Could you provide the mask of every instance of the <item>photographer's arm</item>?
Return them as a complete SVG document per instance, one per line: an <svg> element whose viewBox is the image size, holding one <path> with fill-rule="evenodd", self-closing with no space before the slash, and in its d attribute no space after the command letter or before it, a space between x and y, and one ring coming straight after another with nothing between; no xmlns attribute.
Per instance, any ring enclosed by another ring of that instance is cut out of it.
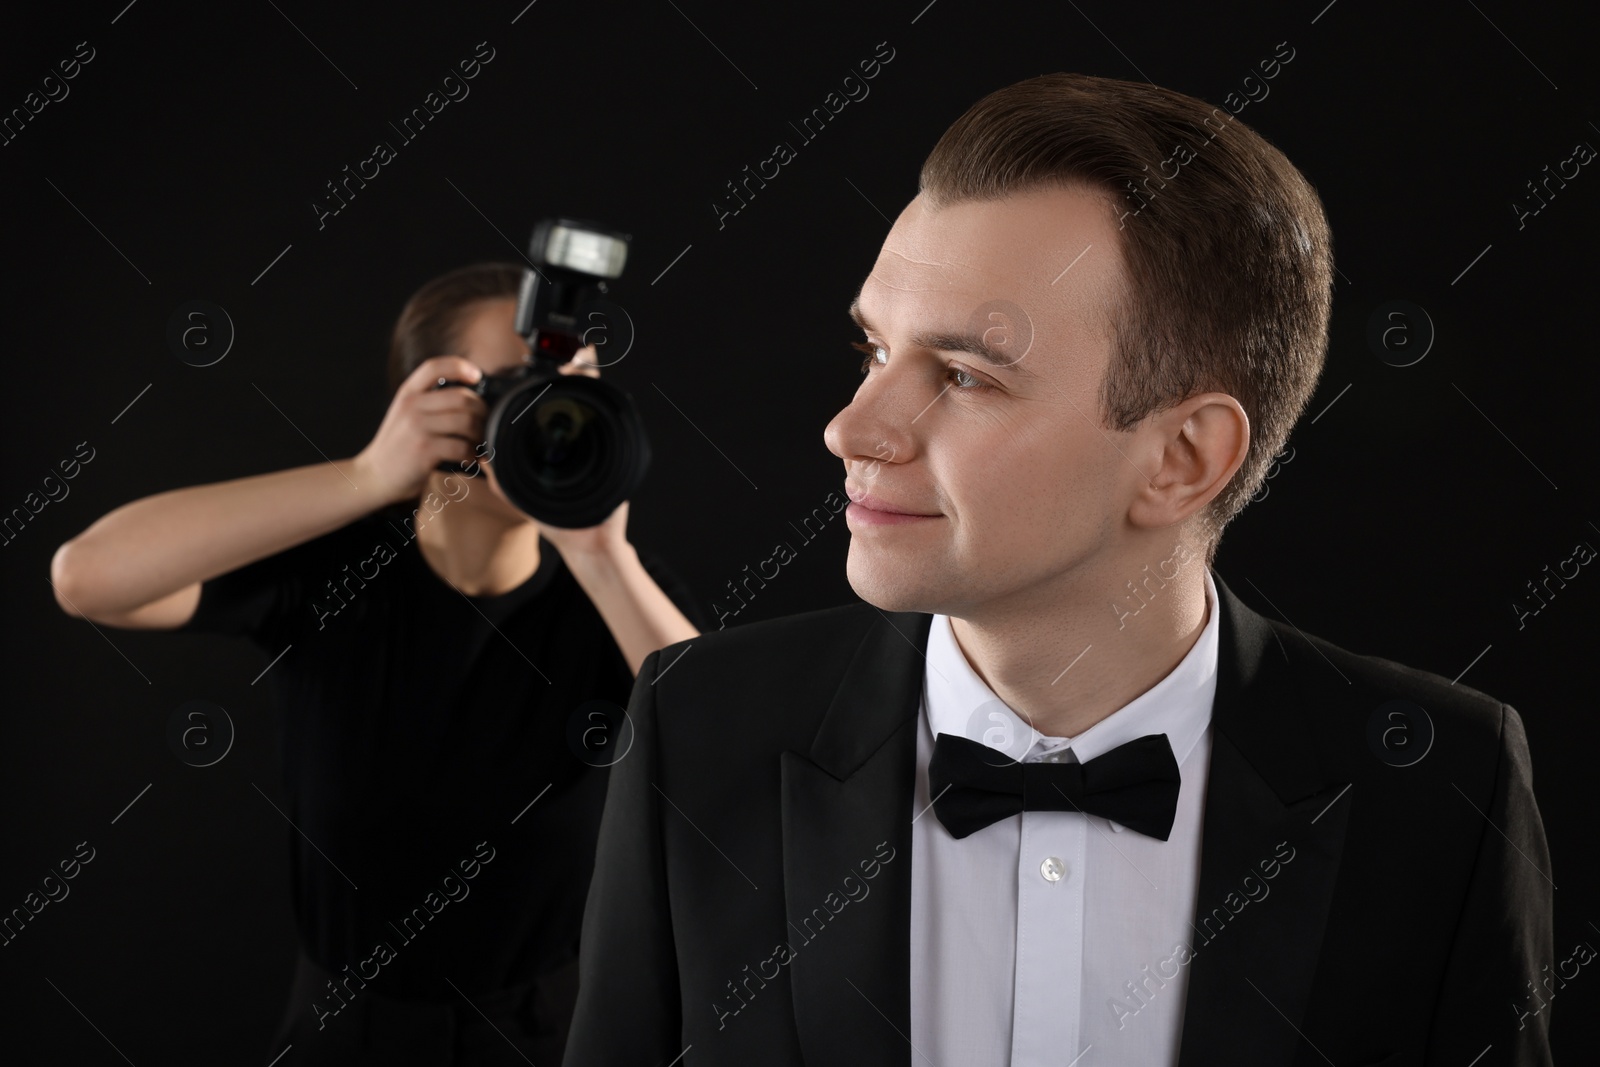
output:
<svg viewBox="0 0 1600 1067"><path fill-rule="evenodd" d="M697 637L700 631L682 613L640 562L636 549L623 536L628 506L625 501L605 523L591 530L565 531L542 527L543 534L560 548L564 561L601 616L636 677L646 657L665 646Z"/></svg>
<svg viewBox="0 0 1600 1067"><path fill-rule="evenodd" d="M625 534L629 504L625 501L599 526L576 529L555 528L539 523L541 536L556 546L565 563L600 614L636 678L647 655L670 644L698 637L701 632L676 606L642 564ZM581 348L571 361L560 368L560 372L600 378L595 346Z"/></svg>
<svg viewBox="0 0 1600 1067"><path fill-rule="evenodd" d="M68 614L122 627L167 629L183 625L192 615L199 600L201 582L337 528L376 508L381 502L354 458L152 494L109 512L57 550L51 562L51 579L58 603Z"/></svg>
<svg viewBox="0 0 1600 1067"><path fill-rule="evenodd" d="M344 526L359 517L416 492L441 460L470 460L482 416L483 400L464 388L430 389L436 377L475 380L482 372L464 358L445 356L424 361L401 385L373 441L355 457L157 494L120 506L59 547L52 560L50 577L59 606L71 615L121 627L163 629L181 627L195 612L202 582Z"/></svg>

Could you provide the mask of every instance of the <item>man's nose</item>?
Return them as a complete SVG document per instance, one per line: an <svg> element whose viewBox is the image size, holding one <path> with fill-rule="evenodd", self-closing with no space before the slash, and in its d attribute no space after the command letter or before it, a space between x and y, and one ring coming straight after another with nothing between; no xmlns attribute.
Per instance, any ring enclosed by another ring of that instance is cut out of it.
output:
<svg viewBox="0 0 1600 1067"><path fill-rule="evenodd" d="M874 382L863 386L852 399L828 424L824 432L824 439L829 450L847 464L856 459L883 462L906 457L913 451L910 436L910 415L902 417L900 400L911 399L905 396L887 395L895 391L878 388L884 383Z"/></svg>

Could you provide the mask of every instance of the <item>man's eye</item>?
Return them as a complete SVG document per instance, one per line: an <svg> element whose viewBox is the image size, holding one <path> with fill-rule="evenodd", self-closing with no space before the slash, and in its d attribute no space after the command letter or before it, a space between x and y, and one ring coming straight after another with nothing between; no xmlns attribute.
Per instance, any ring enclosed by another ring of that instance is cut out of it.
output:
<svg viewBox="0 0 1600 1067"><path fill-rule="evenodd" d="M882 346L869 342L853 342L851 347L866 354L860 365L860 372L863 376L867 374L870 367L876 360L876 355L883 350Z"/></svg>
<svg viewBox="0 0 1600 1067"><path fill-rule="evenodd" d="M955 365L950 365L947 369L947 376L961 391L974 392L986 391L994 387L983 382L969 372Z"/></svg>
<svg viewBox="0 0 1600 1067"><path fill-rule="evenodd" d="M961 392L986 392L994 387L953 363L944 370L944 376ZM868 355L861 362L861 375L864 379L876 361L878 352L886 352L882 345L867 341L855 341L850 347Z"/></svg>

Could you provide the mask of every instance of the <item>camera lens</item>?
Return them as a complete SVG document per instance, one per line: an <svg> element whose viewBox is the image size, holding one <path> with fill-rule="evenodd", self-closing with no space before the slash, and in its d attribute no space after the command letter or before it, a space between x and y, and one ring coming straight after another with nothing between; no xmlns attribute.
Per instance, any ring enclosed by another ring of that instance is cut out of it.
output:
<svg viewBox="0 0 1600 1067"><path fill-rule="evenodd" d="M531 516L552 526L574 528L597 525L641 485L650 459L648 441L631 399L619 389L588 376L564 376L534 377L514 387L492 411L488 433L494 448L496 475L510 502Z"/></svg>
<svg viewBox="0 0 1600 1067"><path fill-rule="evenodd" d="M539 433L530 436L525 445L530 473L543 491L554 494L567 492L589 479L600 462L604 445L601 439L604 431L595 424L601 416L593 407L573 397L561 397L538 406L534 418Z"/></svg>

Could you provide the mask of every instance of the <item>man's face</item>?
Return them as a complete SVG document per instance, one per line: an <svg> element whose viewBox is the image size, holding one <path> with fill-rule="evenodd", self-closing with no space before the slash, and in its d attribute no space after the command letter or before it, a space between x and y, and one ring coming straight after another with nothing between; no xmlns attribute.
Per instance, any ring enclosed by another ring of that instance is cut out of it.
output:
<svg viewBox="0 0 1600 1067"><path fill-rule="evenodd" d="M887 610L915 610L971 617L986 605L1057 596L1073 587L1059 577L1113 553L1126 511L1129 489L1143 480L1116 448L1122 436L1099 428L1098 390L1110 357L1110 323L1122 283L1118 233L1103 199L1082 189L1050 188L984 203L959 203L932 210L920 194L897 219L859 295L857 309L871 352L858 392L824 430L827 447L844 461L850 504L848 578L859 597ZM985 341L999 365L959 347ZM869 509L875 505L920 514L910 520Z"/></svg>

